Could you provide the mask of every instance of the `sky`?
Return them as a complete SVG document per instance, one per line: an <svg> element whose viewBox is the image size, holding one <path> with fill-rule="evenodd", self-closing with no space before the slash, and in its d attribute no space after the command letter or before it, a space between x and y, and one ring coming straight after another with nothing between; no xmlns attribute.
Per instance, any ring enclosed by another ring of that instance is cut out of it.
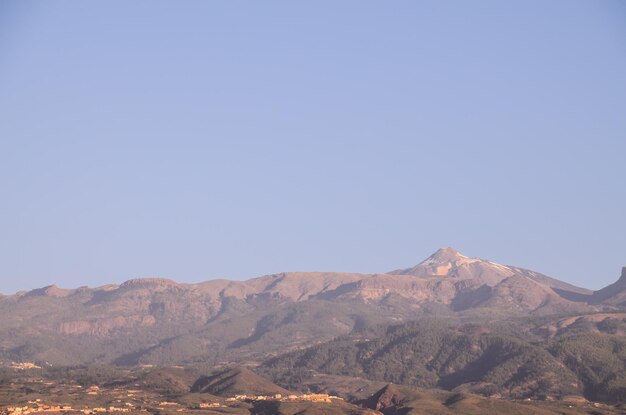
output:
<svg viewBox="0 0 626 415"><path fill-rule="evenodd" d="M467 255L528 268L594 290L615 281L626 264L626 6L623 1L318 1L184 1L99 1L0 2L0 293L10 293L55 284L63 287L98 286L138 277L168 277L184 283L219 278L243 279L284 271L325 271L384 272L417 264L441 247L452 246Z"/></svg>

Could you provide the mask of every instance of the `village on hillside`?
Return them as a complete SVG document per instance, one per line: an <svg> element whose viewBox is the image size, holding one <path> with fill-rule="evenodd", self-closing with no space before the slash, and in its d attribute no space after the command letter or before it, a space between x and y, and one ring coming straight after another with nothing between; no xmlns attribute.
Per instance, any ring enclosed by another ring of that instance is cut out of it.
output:
<svg viewBox="0 0 626 415"><path fill-rule="evenodd" d="M219 397L207 394L197 397L195 402L185 402L160 395L156 393L139 389L131 389L116 387L109 388L96 386L84 387L77 384L70 384L33 377L23 384L13 384L0 388L0 415L63 414L81 414L88 415L110 413L136 413L191 412L196 411L200 413L213 409L235 407L245 404L253 404L259 402L306 402L318 404L329 404L335 401L344 401L340 397L324 394L272 394L268 395L238 394L228 397Z"/></svg>

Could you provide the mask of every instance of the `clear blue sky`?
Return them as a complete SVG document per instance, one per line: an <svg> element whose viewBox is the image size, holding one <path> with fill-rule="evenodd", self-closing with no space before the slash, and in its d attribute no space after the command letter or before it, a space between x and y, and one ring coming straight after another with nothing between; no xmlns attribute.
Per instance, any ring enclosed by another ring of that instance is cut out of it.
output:
<svg viewBox="0 0 626 415"><path fill-rule="evenodd" d="M230 1L147 1L2 1L0 10L0 292L8 293L55 283L64 287L95 286L143 276L161 276L187 282L223 277L242 279L275 272L321 270L383 272L417 263L442 246L452 246L467 254L529 268L593 289L615 281L626 262L626 5L624 1L376 1L242 2Z"/></svg>

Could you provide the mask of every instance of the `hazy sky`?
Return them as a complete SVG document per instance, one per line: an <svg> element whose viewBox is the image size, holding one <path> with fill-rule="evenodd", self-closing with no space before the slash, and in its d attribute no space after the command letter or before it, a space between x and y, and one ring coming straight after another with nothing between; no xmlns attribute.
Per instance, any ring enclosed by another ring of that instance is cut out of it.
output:
<svg viewBox="0 0 626 415"><path fill-rule="evenodd" d="M2 1L0 13L0 292L8 293L55 283L64 287L95 286L143 276L161 276L187 282L223 277L242 279L275 272L320 270L382 272L416 264L441 246L452 246L469 255L530 268L585 287L598 288L617 279L626 261L626 3L622 1L324 1L225 1L148 1Z"/></svg>

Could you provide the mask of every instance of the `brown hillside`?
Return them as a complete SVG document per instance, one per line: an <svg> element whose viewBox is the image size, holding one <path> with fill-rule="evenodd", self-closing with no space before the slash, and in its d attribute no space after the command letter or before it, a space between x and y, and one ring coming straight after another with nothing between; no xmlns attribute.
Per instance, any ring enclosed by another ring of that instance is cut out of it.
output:
<svg viewBox="0 0 626 415"><path fill-rule="evenodd" d="M272 395L279 394L286 395L290 392L278 386L267 379L256 374L247 368L241 367L235 367L219 371L213 374L199 378L194 384L190 390L194 393L208 393L219 396L232 396L240 394L267 395Z"/></svg>

